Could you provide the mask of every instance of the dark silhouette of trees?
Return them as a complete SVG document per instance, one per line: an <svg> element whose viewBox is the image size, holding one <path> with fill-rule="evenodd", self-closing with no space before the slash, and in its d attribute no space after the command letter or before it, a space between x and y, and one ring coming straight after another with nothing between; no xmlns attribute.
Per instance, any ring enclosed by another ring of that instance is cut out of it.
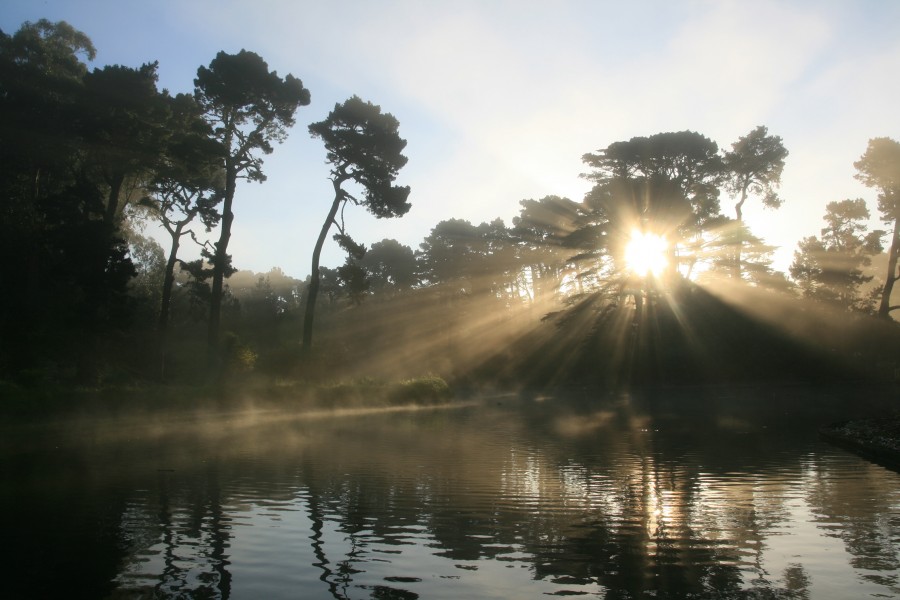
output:
<svg viewBox="0 0 900 600"><path fill-rule="evenodd" d="M127 180L152 173L161 160L165 147L165 140L171 130L167 121L168 108L165 97L157 91L157 63L147 63L137 69L116 65L94 70L84 76L84 88L81 127L89 160L108 189L104 221L112 231L118 227L122 211L121 195Z"/></svg>
<svg viewBox="0 0 900 600"><path fill-rule="evenodd" d="M528 281L528 299L532 303L555 297L559 292L571 252L562 242L574 228L579 216L580 205L570 199L557 196L548 196L538 200L529 199L520 201L521 208L518 216L514 217L511 235L517 243L518 263Z"/></svg>
<svg viewBox="0 0 900 600"><path fill-rule="evenodd" d="M870 215L863 199L828 202L825 217L826 227L821 229L821 239L815 236L804 238L800 243L790 270L791 275L798 283L805 297L827 303L844 310L850 309L862 312L871 312L873 308L872 297L860 297L860 287L872 280L872 276L864 275L862 268L871 265L871 257L882 250L880 239L885 233L878 230L866 233L866 222Z"/></svg>
<svg viewBox="0 0 900 600"><path fill-rule="evenodd" d="M759 126L732 144L732 150L724 152L723 161L723 173L726 189L733 196L738 198L734 208L738 225L734 265L736 277L741 277L741 259L742 247L745 241L742 235L743 207L751 193L759 197L766 208L780 208L782 201L777 192L788 151L784 148L781 137L768 134L768 129L764 126Z"/></svg>
<svg viewBox="0 0 900 600"><path fill-rule="evenodd" d="M726 189L739 200L735 204L736 220L742 221L742 208L751 194L761 197L762 204L768 208L779 208L783 202L777 193L786 158L789 153L784 147L780 136L769 135L766 126L759 126L732 144L732 150L724 152L723 162Z"/></svg>
<svg viewBox="0 0 900 600"><path fill-rule="evenodd" d="M284 141L288 130L294 123L294 114L297 108L310 104L310 94L299 79L290 74L283 79L276 74L258 54L243 50L233 55L220 51L208 67L199 67L195 81L195 97L223 150L224 190L219 239L216 243L212 261L212 287L208 328L208 346L211 367L217 370L219 361L219 333L224 278L231 262L227 252L234 217L233 206L238 178L262 183L265 179L262 169L262 156L273 152L272 144Z"/></svg>
<svg viewBox="0 0 900 600"><path fill-rule="evenodd" d="M408 201L409 187L394 185L394 180L408 159L402 154L407 142L398 135L399 121L389 113L382 113L380 107L354 96L341 104L337 104L325 120L309 125L310 135L323 140L327 153L327 161L331 166L331 179L334 191L334 198L313 250L310 284L308 288L303 327L303 348L308 351L311 347L315 305L320 283L319 265L321 252L330 228L335 225L339 231L338 235L345 245L354 243L344 229L342 218L338 222L338 213L348 202L365 206L368 211L379 218L400 217L410 209ZM342 187L351 181L363 188L363 197L358 198Z"/></svg>
<svg viewBox="0 0 900 600"><path fill-rule="evenodd" d="M0 311L0 338L11 341L0 353L13 371L20 373L37 368L43 361L78 359L78 376L85 381L93 380L97 371L94 361L99 335L123 326L129 311L126 287L134 271L122 233L104 221L109 186L94 171L95 162L85 140L88 126L95 125L116 136L122 131L112 113L127 112L127 102L110 99L107 118L100 127L101 116L85 109L87 69L80 57L93 58L96 51L88 38L68 24L45 21L26 23L12 36L0 33L0 191L4 198L4 210L0 212L0 248L5 259L0 266L0 287L18 292L3 295Z"/></svg>
<svg viewBox="0 0 900 600"><path fill-rule="evenodd" d="M678 186L691 206L692 219L682 224L675 224L681 227L702 228L719 214L719 191L717 186L722 166L717 144L701 134L690 131L656 133L648 137L636 137L626 141L612 143L606 148L594 153L585 154L582 159L593 171L584 177L600 185L618 180L670 181Z"/></svg>
<svg viewBox="0 0 900 600"><path fill-rule="evenodd" d="M167 335L171 302L175 279L175 271L182 238L190 234L195 242L200 243L194 231L188 227L199 214L207 232L217 224L220 216L214 209L224 194L224 172L221 166L221 146L213 138L210 126L203 118L199 107L192 96L181 94L169 100L171 112L168 127L171 134L165 158L159 165L147 188L149 195L143 203L159 221L171 238L166 262L157 318L157 326L160 361L159 377L165 377Z"/></svg>
<svg viewBox="0 0 900 600"><path fill-rule="evenodd" d="M770 267L773 248L743 224L743 209L749 199L775 209L782 203L776 193L788 154L780 138L759 125L722 152L711 139L692 131L667 132L615 142L583 157L592 187L581 202L555 196L523 201L511 227L498 219L477 224L458 218L443 219L426 235L416 250L387 238L367 248L350 237L342 211L357 204L379 218L400 217L409 210L409 188L395 182L407 159L396 117L355 96L334 107L325 120L309 125L310 136L323 140L334 195L314 247L308 284L275 270L263 276L243 271L236 283L229 253L238 181L264 182L263 160L288 133L299 107L310 103L310 93L294 76L279 77L257 53L220 54L197 72L192 96L157 90L157 63L87 69L96 52L88 37L67 24L38 21L0 36L0 283L0 351L1 373L59 373L96 383L125 347L136 347L128 373L166 375L166 354L197 360L181 372L202 373L201 330L205 326L208 368L218 378L227 360L249 366L258 355L266 370L327 370L351 364L355 376L371 366L353 357L379 354L380 365L394 373L410 374L410 356L427 353L436 370L466 377L494 350L502 363L527 345L526 372L538 383L565 361L570 374L590 372L604 356L603 377L622 382L681 377L681 365L693 360L687 372L704 378L708 364L746 374L772 362L763 353L743 359L746 346L765 347L771 356L789 356L796 348L785 335L756 333L758 323L724 301L751 310L775 297L770 288L787 289L793 284ZM882 234L864 229L869 212L861 199L829 203L822 235L801 240L791 271L805 299L791 298L808 321L823 311L806 309L812 300L858 311L872 311L868 267ZM893 229L878 314L889 317L891 292L900 275L900 143L876 137L856 164L859 180L877 190L880 215ZM639 269L625 255L635 233L664 236L669 257L665 272ZM321 321L329 351L298 366L290 338L311 349L315 317ZM347 254L343 266L320 266L321 251L330 234ZM200 260L185 262L179 254L202 226L217 242L195 239L203 248ZM153 214L168 235L165 249L144 233L142 219ZM726 217L719 206L722 191L735 199L733 218ZM330 297L329 310L315 309L319 294ZM555 322L560 328L549 334L538 314ZM881 322L856 316L847 320L851 324ZM231 331L226 344L219 339L225 323Z"/></svg>
<svg viewBox="0 0 900 600"><path fill-rule="evenodd" d="M506 300L519 285L521 266L516 257L516 240L500 218L474 226L467 220L451 219L438 223L420 245L417 260L419 264L419 277L422 284L455 294L460 293L466 295Z"/></svg>
<svg viewBox="0 0 900 600"><path fill-rule="evenodd" d="M668 278L677 277L679 262L691 258L676 254L676 246L685 247L695 240L712 224L720 221L717 182L721 167L717 144L696 132L684 131L633 138L626 142L616 142L594 154L586 154L582 160L594 170L585 176L596 183L585 198L576 228L566 239L566 244L579 252L572 259L581 266L579 277L582 281L600 283L616 296L626 287L642 289L645 282L624 271L624 250L633 231L665 237L669 245Z"/></svg>
<svg viewBox="0 0 900 600"><path fill-rule="evenodd" d="M722 163L716 143L701 134L690 131L661 133L614 143L596 153L584 155L583 160L593 170L584 177L596 183L584 203L593 205L587 210L594 213L602 206L602 212L587 221L613 219L606 228L612 227L613 239L620 241L635 228L647 233L665 236L670 245L670 276L676 273L680 263L690 263L697 258L697 254L685 251L692 247L699 247L708 243L702 236L723 223L719 202L719 185ZM682 253L676 254L675 249L680 246Z"/></svg>
<svg viewBox="0 0 900 600"><path fill-rule="evenodd" d="M417 260L420 266L420 279L424 284L432 286L448 284L452 282L466 280L471 277L473 270L472 263L478 259L473 245L477 238L476 228L469 221L460 219L449 219L438 223L420 245ZM462 283L461 290L472 286Z"/></svg>
<svg viewBox="0 0 900 600"><path fill-rule="evenodd" d="M413 250L408 246L404 245L393 239L385 239L373 244L360 261L360 265L366 270L372 292L393 295L410 289L417 284L417 264Z"/></svg>
<svg viewBox="0 0 900 600"><path fill-rule="evenodd" d="M888 267L877 313L881 318L890 319L891 311L898 309L900 305L891 306L890 301L894 284L900 277L898 270L898 257L900 257L900 143L890 138L882 137L870 139L866 152L854 165L858 172L856 177L866 185L878 189L878 209L884 223L891 226L891 240L888 250Z"/></svg>

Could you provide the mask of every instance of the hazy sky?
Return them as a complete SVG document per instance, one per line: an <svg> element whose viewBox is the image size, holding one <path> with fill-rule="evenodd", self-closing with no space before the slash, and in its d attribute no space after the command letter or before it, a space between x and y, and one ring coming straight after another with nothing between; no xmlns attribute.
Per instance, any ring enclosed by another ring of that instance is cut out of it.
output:
<svg viewBox="0 0 900 600"><path fill-rule="evenodd" d="M461 218L477 223L499 217L510 224L522 199L558 194L580 201L587 190L581 156L619 140L666 131L695 130L726 147L759 124L782 137L789 152L781 192L786 205L774 212L751 201L743 213L756 234L781 247L777 264L785 269L800 238L820 232L826 202L864 196L875 216L874 193L853 180L853 165L873 136L900 138L900 3L888 0L734 1L439 1L143 0L2 0L0 28L11 34L26 20L65 20L90 36L99 52L92 66L159 61L160 86L174 93L191 91L197 66L208 65L218 51L255 50L281 75L293 73L311 90L312 104L297 111L297 124L287 141L264 161L268 182L238 187L234 233L229 249L238 268L266 271L277 265L296 278L308 275L311 249L333 197L320 141L309 138L307 124L324 119L332 107L355 93L398 117L409 160L398 182L411 186L412 209L403 219L378 220L357 209L346 212L351 235L366 245L390 237L415 248L440 219ZM336 267L344 258L330 241L324 264ZM733 217L732 200L722 197L725 212Z"/></svg>

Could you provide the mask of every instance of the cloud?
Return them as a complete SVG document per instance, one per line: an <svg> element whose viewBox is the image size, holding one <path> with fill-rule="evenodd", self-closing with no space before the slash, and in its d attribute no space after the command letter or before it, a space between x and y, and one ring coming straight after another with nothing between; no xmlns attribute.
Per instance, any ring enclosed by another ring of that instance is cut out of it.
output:
<svg viewBox="0 0 900 600"><path fill-rule="evenodd" d="M765 212L758 206L747 207L748 222L766 239L789 248L802 236L818 230L822 208L837 193L857 193L851 167L871 135L897 135L898 121L893 105L900 94L900 48L887 27L873 28L890 10L877 3L862 3L858 9L834 2L650 2L641 4L581 2L353 2L321 3L259 2L249 11L244 3L195 1L176 8L208 36L259 51L275 69L299 75L313 92L313 104L304 111L303 121L322 118L333 104L356 92L398 116L411 160L400 179L413 187L413 210L400 223L359 219L360 238L375 242L394 230L410 237L400 240L415 247L439 219L458 217L476 222L500 216L508 221L518 210L518 200L554 193L579 199L586 189L580 156L618 140L663 131L693 129L726 146L761 123L783 138L790 152L782 190L786 203L779 213ZM317 226L322 201L315 200L299 218L308 238ZM309 143L290 160L322 163L321 148ZM304 185L293 173L291 197L304 197ZM274 170L266 186L269 194L283 175Z"/></svg>

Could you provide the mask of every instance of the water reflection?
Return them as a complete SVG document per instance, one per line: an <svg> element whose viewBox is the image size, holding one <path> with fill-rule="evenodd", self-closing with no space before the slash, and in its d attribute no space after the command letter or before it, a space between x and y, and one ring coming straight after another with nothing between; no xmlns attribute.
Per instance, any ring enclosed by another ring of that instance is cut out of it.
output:
<svg viewBox="0 0 900 600"><path fill-rule="evenodd" d="M110 438L94 431L87 442L61 435L5 455L2 509L18 558L10 562L15 598L78 589L93 597L140 597L502 598L578 594L611 599L643 597L845 598L872 595L900 598L900 476L824 444L815 435L817 425L843 409L841 401L815 404L748 392L750 397L703 396L598 400L512 399L453 409L305 418L215 422L203 430L160 426L152 436L112 429Z"/></svg>

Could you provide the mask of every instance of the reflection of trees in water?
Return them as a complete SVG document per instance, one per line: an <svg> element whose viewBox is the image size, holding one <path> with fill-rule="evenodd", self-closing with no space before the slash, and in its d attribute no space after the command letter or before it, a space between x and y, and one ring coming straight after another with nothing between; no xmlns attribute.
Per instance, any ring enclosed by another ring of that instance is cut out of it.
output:
<svg viewBox="0 0 900 600"><path fill-rule="evenodd" d="M231 591L231 574L228 569L228 556L230 520L222 506L222 496L217 465L213 463L208 465L204 473L196 473L186 479L169 470L159 471L156 489L142 498L133 499L122 521L123 537L130 541L133 553L116 580L120 588L151 597L229 598Z"/></svg>
<svg viewBox="0 0 900 600"><path fill-rule="evenodd" d="M852 556L850 563L860 573L862 578L887 588L896 594L900 594L900 517L898 513L898 496L885 489L885 468L867 462L865 467L857 471L853 480L835 481L826 469L809 468L807 491L807 500L814 512L818 523L827 535L840 538L843 542L847 552Z"/></svg>
<svg viewBox="0 0 900 600"><path fill-rule="evenodd" d="M219 597L229 596L229 516L278 497L306 515L309 560L327 595L345 599L361 588L374 597L415 592L370 582L404 552L425 552L464 569L478 570L486 560L528 564L533 577L569 590L606 590L606 598L636 597L652 591L659 597L710 596L807 598L812 580L802 564L772 562L766 553L771 537L791 526L791 502L807 502L815 513L842 523L842 534L858 569L870 569L870 580L893 590L898 522L891 517L891 498L864 508L853 503L857 493L876 497L883 482L875 473L858 485L834 480L799 455L795 436L766 434L752 416L698 411L687 426L662 407L652 419L630 402L602 412L592 408L565 414L556 408L478 410L466 415L436 414L378 419L376 428L366 419L285 428L286 439L267 429L253 440L254 460L234 460L223 452L216 468L208 468L205 481L175 495L160 487L158 506L144 508L159 531L157 546L165 548L159 590L202 590ZM801 481L810 481L805 500L796 496ZM195 555L184 555L187 546L199 547ZM178 475L185 483L204 478ZM291 448L298 436L307 442Z"/></svg>

